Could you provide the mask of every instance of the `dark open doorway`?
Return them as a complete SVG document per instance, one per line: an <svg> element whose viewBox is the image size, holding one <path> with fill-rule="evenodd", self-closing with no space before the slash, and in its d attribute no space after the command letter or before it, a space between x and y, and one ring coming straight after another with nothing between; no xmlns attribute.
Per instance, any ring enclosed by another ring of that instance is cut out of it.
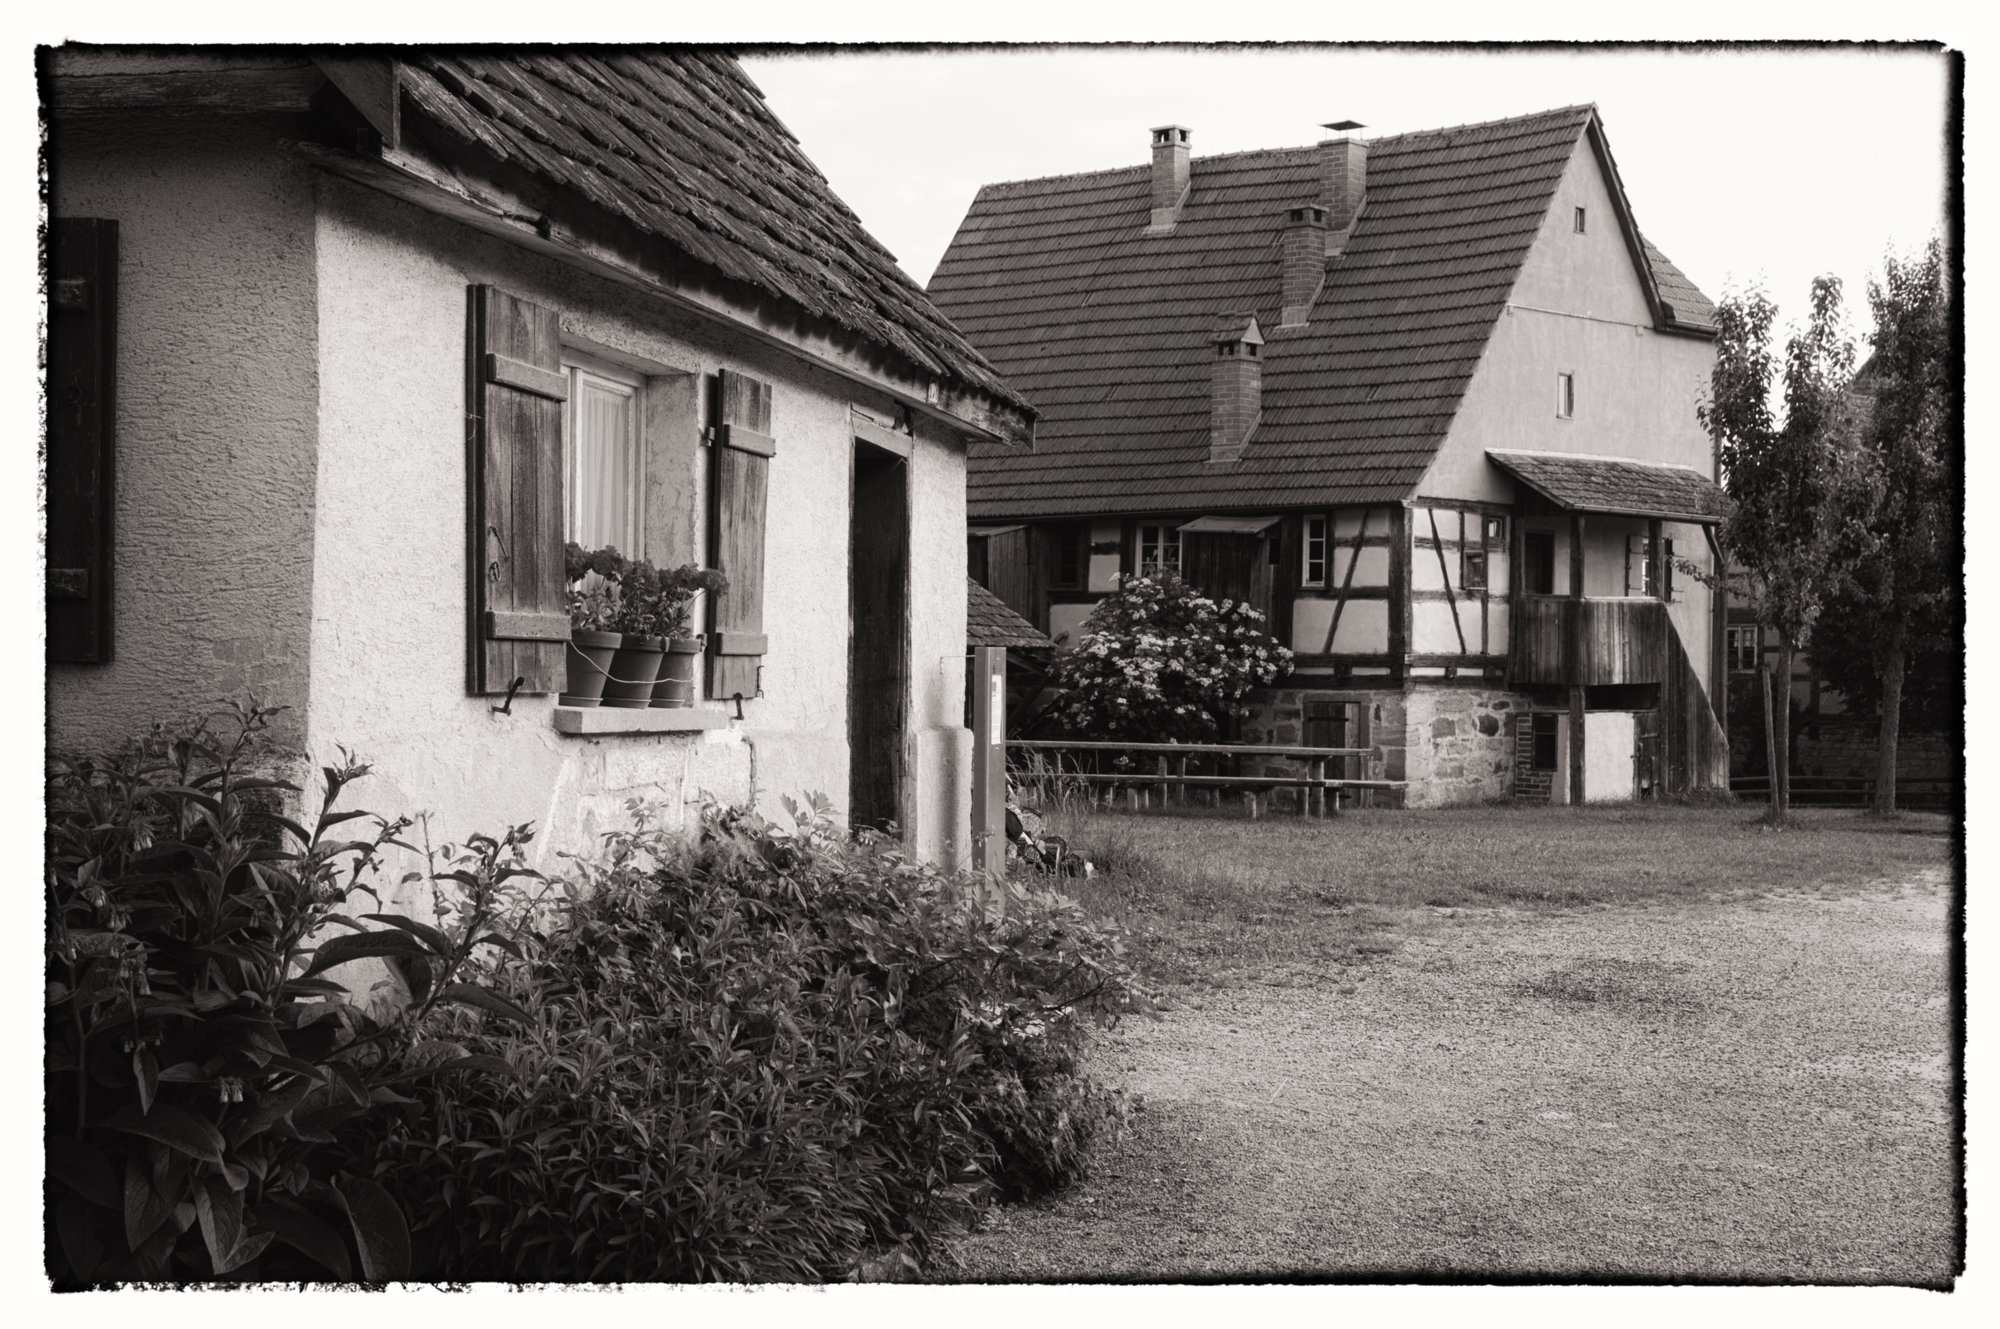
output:
<svg viewBox="0 0 2000 1329"><path fill-rule="evenodd" d="M850 547L851 625L849 672L850 825L880 828L903 821L900 804L908 675L909 506L906 465L901 457L857 441L854 461Z"/></svg>

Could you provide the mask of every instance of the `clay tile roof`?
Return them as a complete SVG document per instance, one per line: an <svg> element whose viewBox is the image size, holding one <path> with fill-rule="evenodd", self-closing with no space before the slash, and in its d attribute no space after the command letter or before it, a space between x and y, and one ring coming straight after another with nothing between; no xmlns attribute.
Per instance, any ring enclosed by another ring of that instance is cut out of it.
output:
<svg viewBox="0 0 2000 1329"><path fill-rule="evenodd" d="M782 299L894 352L923 369L1025 410L1026 402L940 312L837 196L734 59L724 54L628 48L610 52L412 53L401 57L406 91L413 107L450 136L572 192L726 276Z"/></svg>
<svg viewBox="0 0 2000 1329"><path fill-rule="evenodd" d="M1051 649L1054 643L978 582L968 577L967 647L1001 647L1013 649Z"/></svg>
<svg viewBox="0 0 2000 1329"><path fill-rule="evenodd" d="M1193 158L1189 194L1172 233L1149 237L1151 166L992 185L980 190L929 286L933 299L1040 410L1033 452L975 444L970 451L969 515L976 520L1067 514L1261 508L1394 501L1408 496L1440 445L1579 137L1596 118L1592 106L1575 106L1529 116L1371 140L1366 204L1303 329L1282 328L1279 249L1286 210L1318 196L1316 149L1276 149ZM1264 330L1262 420L1238 463L1215 466L1208 459L1210 335L1222 310L1254 310ZM1646 251L1676 326L1711 331L1712 307L1650 245Z"/></svg>
<svg viewBox="0 0 2000 1329"><path fill-rule="evenodd" d="M1557 505L1575 511L1655 517L1706 524L1720 522L1727 513L1727 496L1710 478L1690 468L1592 456L1489 449L1486 454L1493 462Z"/></svg>

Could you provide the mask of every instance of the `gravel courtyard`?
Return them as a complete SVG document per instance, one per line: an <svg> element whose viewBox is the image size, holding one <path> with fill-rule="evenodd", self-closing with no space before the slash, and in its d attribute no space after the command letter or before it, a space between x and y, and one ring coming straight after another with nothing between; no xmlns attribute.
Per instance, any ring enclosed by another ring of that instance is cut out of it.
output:
<svg viewBox="0 0 2000 1329"><path fill-rule="evenodd" d="M1946 927L1951 871L1942 861L1844 891L1589 906L1549 913L1515 908L1415 910L1394 953L1331 973L1186 991L1161 1020L1128 1022L1102 1041L1100 1070L1142 1097L1143 1109L1091 1178L1049 1205L1001 1209L989 1229L960 1240L944 1277L957 1281L1345 1276L1519 1276L1946 1283L1957 1271Z"/></svg>

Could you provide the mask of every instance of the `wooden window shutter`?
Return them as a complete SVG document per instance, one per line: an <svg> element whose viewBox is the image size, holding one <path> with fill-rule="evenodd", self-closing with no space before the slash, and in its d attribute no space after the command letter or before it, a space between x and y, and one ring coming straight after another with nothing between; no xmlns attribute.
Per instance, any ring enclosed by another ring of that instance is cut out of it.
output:
<svg viewBox="0 0 2000 1329"><path fill-rule="evenodd" d="M570 628L564 597L564 520L562 419L568 384L560 363L560 315L490 286L471 287L471 334L469 338L468 421L471 476L469 686L475 695L504 694L517 687L524 693L557 693L563 685Z"/></svg>
<svg viewBox="0 0 2000 1329"><path fill-rule="evenodd" d="M763 613L769 471L776 444L771 434L771 385L729 369L718 372L713 455L711 542L713 566L727 579L727 590L712 596L708 643L709 697L725 700L759 695L759 673L767 647Z"/></svg>
<svg viewBox="0 0 2000 1329"><path fill-rule="evenodd" d="M103 219L56 218L50 230L46 472L47 496L47 660L52 663L107 663L113 656L114 473L117 222Z"/></svg>

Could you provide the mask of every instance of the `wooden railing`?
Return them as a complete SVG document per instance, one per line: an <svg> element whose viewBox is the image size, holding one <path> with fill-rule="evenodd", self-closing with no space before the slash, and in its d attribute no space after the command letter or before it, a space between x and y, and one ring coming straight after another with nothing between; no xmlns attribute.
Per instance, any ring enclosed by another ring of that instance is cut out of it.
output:
<svg viewBox="0 0 2000 1329"><path fill-rule="evenodd" d="M1276 787L1300 790L1298 814L1308 816L1339 812L1339 791L1347 789L1366 799L1377 789L1403 788L1403 781L1327 777L1328 761L1370 755L1371 749L1281 745L1174 743L1072 740L1010 740L1005 744L1010 753L1078 754L1069 761L1038 771L1016 771L1016 777L1029 783L1075 781L1087 786L1108 786L1105 792L1124 787L1135 808L1157 796L1163 808L1190 788L1241 791L1251 817L1258 816L1258 796ZM1304 772L1241 772L1244 758L1256 761L1280 760L1304 765ZM1189 771L1190 759L1219 769Z"/></svg>
<svg viewBox="0 0 2000 1329"><path fill-rule="evenodd" d="M1651 598L1571 598L1530 595L1521 600L1517 622L1510 625L1510 677L1516 685L1547 684L1570 685L1643 684L1664 682L1669 625L1666 604ZM1570 658L1572 623L1581 617L1580 651L1573 667Z"/></svg>

